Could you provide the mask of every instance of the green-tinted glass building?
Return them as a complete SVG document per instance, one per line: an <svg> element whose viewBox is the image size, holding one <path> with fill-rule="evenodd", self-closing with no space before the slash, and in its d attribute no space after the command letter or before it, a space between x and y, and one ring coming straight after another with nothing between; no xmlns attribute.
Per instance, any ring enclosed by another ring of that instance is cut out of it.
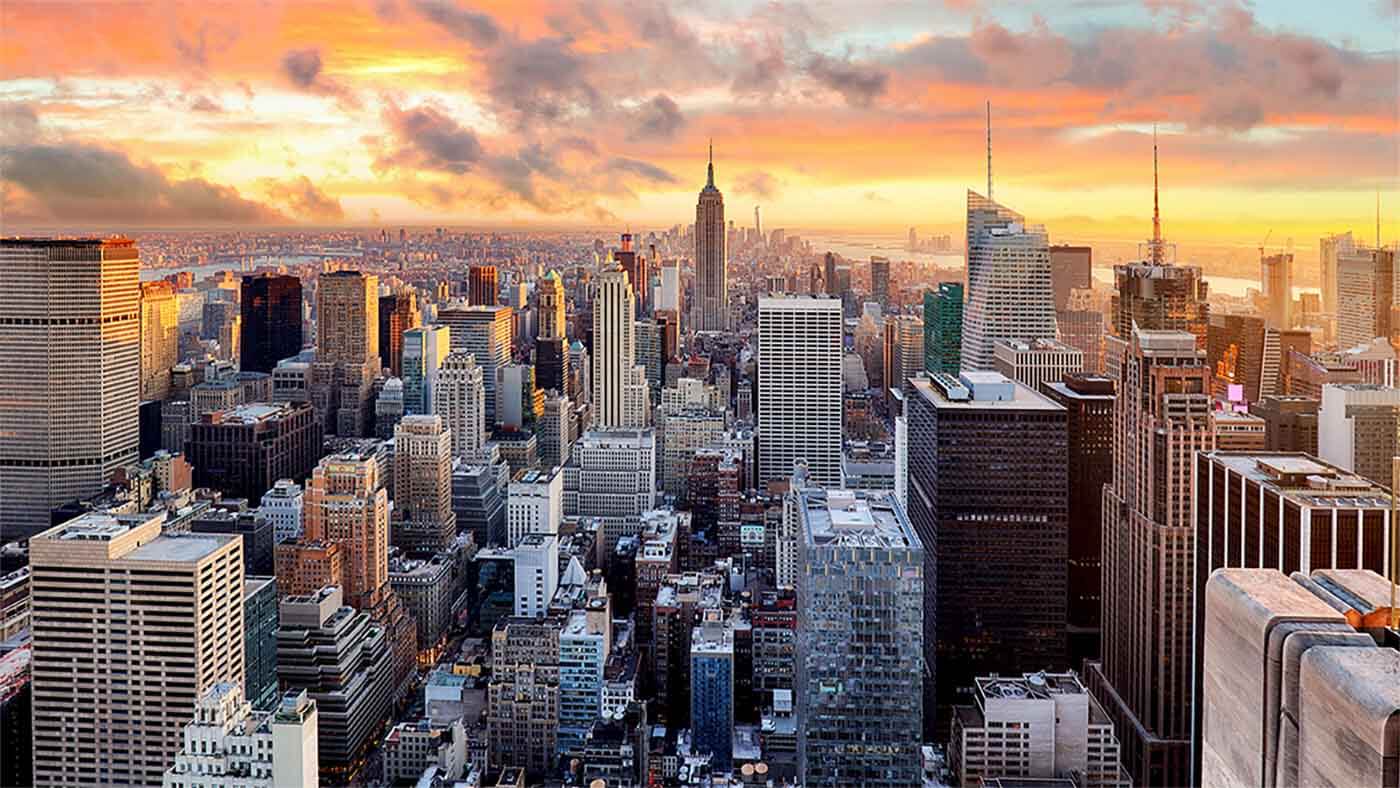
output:
<svg viewBox="0 0 1400 788"><path fill-rule="evenodd" d="M958 375L961 366L962 323L963 319L963 284L955 282L940 283L938 290L925 292L923 308L924 336L924 367L930 373L944 372Z"/></svg>

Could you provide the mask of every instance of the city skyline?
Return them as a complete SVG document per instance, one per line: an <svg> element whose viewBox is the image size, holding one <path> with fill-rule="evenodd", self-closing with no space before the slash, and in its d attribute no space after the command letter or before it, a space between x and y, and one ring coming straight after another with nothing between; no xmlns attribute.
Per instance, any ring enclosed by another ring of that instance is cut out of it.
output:
<svg viewBox="0 0 1400 788"><path fill-rule="evenodd" d="M1385 238L1394 238L1395 90L1394 9L1371 2L1340 10L1234 6L1205 11L1190 3L1055 4L1035 16L1003 2L949 2L918 15L897 4L854 20L845 5L749 5L707 10L610 4L476 7L445 0L379 0L324 13L316 4L269 4L260 19L232 18L236 7L186 8L157 22L155 6L7 4L5 37L13 55L0 61L5 211L15 226L92 226L459 224L568 227L684 221L711 136L737 216L760 204L770 227L837 226L847 229L953 228L964 188L983 183L984 101L991 101L997 194L1060 238L1140 240L1147 203L1147 137L1157 123L1162 142L1164 235L1178 242L1254 243L1264 236L1307 238L1354 227L1369 242L1379 193ZM99 183L126 178L135 186L118 202ZM61 12L80 24L54 39ZM1149 65L1134 56L1144 47L1159 53Z"/></svg>

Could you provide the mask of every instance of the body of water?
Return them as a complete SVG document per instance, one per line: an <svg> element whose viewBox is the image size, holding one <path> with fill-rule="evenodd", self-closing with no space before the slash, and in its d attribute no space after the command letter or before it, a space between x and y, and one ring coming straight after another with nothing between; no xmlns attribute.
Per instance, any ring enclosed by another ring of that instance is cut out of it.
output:
<svg viewBox="0 0 1400 788"><path fill-rule="evenodd" d="M183 270L192 271L197 282L225 270L231 271L236 275L255 270L261 266L270 266L283 265L294 266L317 262L324 259L334 259L359 256L355 254L337 254L335 258L320 255L263 255L247 258L247 266L241 270L238 262L228 261L187 268L142 268L140 278L144 281L154 281Z"/></svg>

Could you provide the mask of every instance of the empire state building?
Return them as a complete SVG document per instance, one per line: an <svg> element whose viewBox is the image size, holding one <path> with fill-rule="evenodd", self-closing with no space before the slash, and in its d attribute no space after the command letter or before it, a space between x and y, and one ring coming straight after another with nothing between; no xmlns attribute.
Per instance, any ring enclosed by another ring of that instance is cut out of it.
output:
<svg viewBox="0 0 1400 788"><path fill-rule="evenodd" d="M706 186L699 193L696 210L695 233L695 291L691 309L691 328L697 331L725 331L729 329L729 313L726 262L726 229L722 194L714 184L713 149L711 144Z"/></svg>

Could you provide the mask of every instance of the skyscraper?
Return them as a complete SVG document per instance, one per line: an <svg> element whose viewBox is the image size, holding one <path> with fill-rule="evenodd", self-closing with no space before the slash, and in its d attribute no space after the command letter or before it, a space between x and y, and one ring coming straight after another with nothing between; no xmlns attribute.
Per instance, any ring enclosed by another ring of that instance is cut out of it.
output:
<svg viewBox="0 0 1400 788"><path fill-rule="evenodd" d="M401 340L402 353L400 366L403 380L405 413L409 415L434 413L433 388L445 359L451 350L450 327L443 325L431 325L408 329L403 334Z"/></svg>
<svg viewBox="0 0 1400 788"><path fill-rule="evenodd" d="M961 357L963 314L963 287L961 283L941 282L936 291L925 291L923 303L924 352L924 370L930 373L943 372L956 375L961 369Z"/></svg>
<svg viewBox="0 0 1400 788"><path fill-rule="evenodd" d="M64 240L0 238L0 268L4 273L4 287L0 289L0 394L0 516L7 538L29 536L47 527L52 507L99 492L113 470L138 460L140 387L140 263L135 242L127 239L84 239Z"/></svg>
<svg viewBox="0 0 1400 788"><path fill-rule="evenodd" d="M441 310L437 321L451 327L451 349L472 354L477 365L481 368L485 390L485 420L487 430L494 429L496 424L495 408L497 372L500 367L510 362L512 351L512 308L505 306L475 306L463 307L459 305Z"/></svg>
<svg viewBox="0 0 1400 788"><path fill-rule="evenodd" d="M422 317L417 300L417 293L412 287L405 287L387 295L381 296L379 300L379 348L381 368L391 370L391 376L401 377L401 369L404 332L422 325Z"/></svg>
<svg viewBox="0 0 1400 788"><path fill-rule="evenodd" d="M888 306L889 302L890 274L890 261L887 257L874 256L870 257L871 299L882 306Z"/></svg>
<svg viewBox="0 0 1400 788"><path fill-rule="evenodd" d="M636 363L634 290L621 266L601 273L598 277L593 302L592 426L596 429L643 427L648 423L650 402L645 370Z"/></svg>
<svg viewBox="0 0 1400 788"><path fill-rule="evenodd" d="M336 271L320 275L318 280L316 357L313 366L313 403L326 420L326 431L342 437L359 437L368 435L372 410L373 382L380 372L378 340L378 276L355 271Z"/></svg>
<svg viewBox="0 0 1400 788"><path fill-rule="evenodd" d="M1261 257L1261 288L1265 311L1265 318L1269 327L1279 330L1286 330L1292 328L1292 317L1293 255L1289 253Z"/></svg>
<svg viewBox="0 0 1400 788"><path fill-rule="evenodd" d="M655 508L657 500L655 479L656 459L656 436L652 429L613 429L586 431L574 445L571 458L564 469L564 517L599 518L603 522L605 549L610 553L620 537L635 534L640 530L642 514Z"/></svg>
<svg viewBox="0 0 1400 788"><path fill-rule="evenodd" d="M695 235L695 297L691 307L691 329L697 331L726 331L729 327L729 310L727 284L727 239L725 226L723 196L714 184L713 149L711 144L706 186L700 191L696 208Z"/></svg>
<svg viewBox="0 0 1400 788"><path fill-rule="evenodd" d="M241 371L271 373L280 360L298 355L302 348L302 288L300 279L294 276L274 274L245 275L241 280L240 365Z"/></svg>
<svg viewBox="0 0 1400 788"><path fill-rule="evenodd" d="M1322 305L1324 313L1336 317L1337 313L1337 282L1338 260L1341 256L1349 256L1355 253L1356 247L1351 233L1349 232L1324 236L1319 240L1319 255Z"/></svg>
<svg viewBox="0 0 1400 788"><path fill-rule="evenodd" d="M924 371L925 355L925 328L921 319L912 315L893 315L886 318L884 328L883 377L885 388L896 392L902 389L904 379Z"/></svg>
<svg viewBox="0 0 1400 788"><path fill-rule="evenodd" d="M179 327L178 322L178 307L172 283L163 281L143 283L141 287L141 400L163 400L169 396L171 385L171 369L178 360Z"/></svg>
<svg viewBox="0 0 1400 788"><path fill-rule="evenodd" d="M993 366L993 346L997 339L1023 340L1054 339L1056 334L1054 297L1047 234L1043 226L1026 224L1024 217L977 193L967 191L967 302L963 317L961 365L969 370L991 370Z"/></svg>
<svg viewBox="0 0 1400 788"><path fill-rule="evenodd" d="M202 415L189 429L189 438L184 447L187 459L194 465L194 485L220 490L224 495L258 501L279 479L301 480L311 472L321 454L323 436L320 423L309 403L254 403Z"/></svg>
<svg viewBox="0 0 1400 788"><path fill-rule="evenodd" d="M244 589L242 541L236 534L161 534L162 515L144 516L125 523L105 514L88 513L30 539L33 647L33 753L35 786L158 785L179 747L184 726L201 693L217 683L244 685Z"/></svg>
<svg viewBox="0 0 1400 788"><path fill-rule="evenodd" d="M1389 485L1392 481L1391 459L1400 451L1400 389L1373 384L1354 384L1324 385L1317 415L1318 457L1338 467L1380 484Z"/></svg>
<svg viewBox="0 0 1400 788"><path fill-rule="evenodd" d="M692 630L690 641L690 725L693 751L711 755L711 764L720 769L728 769L732 766L735 711L735 685L739 678L736 663L734 627L719 618L720 610L703 610L704 621Z"/></svg>
<svg viewBox="0 0 1400 788"><path fill-rule="evenodd" d="M474 265L469 268L469 304L473 306L496 306L498 302L498 295L499 289L497 268L493 265Z"/></svg>
<svg viewBox="0 0 1400 788"><path fill-rule="evenodd" d="M1088 289L1092 287L1092 248L1087 246L1054 245L1049 248L1055 308L1060 311L1067 308L1072 290L1079 289Z"/></svg>
<svg viewBox="0 0 1400 788"><path fill-rule="evenodd" d="M909 380L905 409L909 439L909 518L923 545L933 547L924 552L924 652L929 671L924 684L924 732L932 733L936 709L945 709L979 675L989 671L1018 674L1066 663L1068 448L1065 409L1042 395L996 373L966 371L959 378L945 373Z"/></svg>
<svg viewBox="0 0 1400 788"><path fill-rule="evenodd" d="M1104 491L1104 514L1102 664L1090 664L1085 680L1113 720L1122 740L1124 764L1137 783L1172 785L1189 783L1191 588L1193 544L1191 500L1192 454L1215 449L1208 365L1193 333L1136 329L1122 367L1115 409L1113 484Z"/></svg>
<svg viewBox="0 0 1400 788"><path fill-rule="evenodd" d="M562 279L557 271L551 270L537 280L536 287L536 307L538 314L538 323L537 338L567 338L566 296Z"/></svg>
<svg viewBox="0 0 1400 788"><path fill-rule="evenodd" d="M474 457L481 448L487 437L485 416L486 396L483 371L476 363L472 354L464 352L453 352L446 357L441 366L433 399L434 412L443 419L444 425L451 431L453 455L466 461Z"/></svg>
<svg viewBox="0 0 1400 788"><path fill-rule="evenodd" d="M451 507L452 438L439 415L416 415L403 418L395 430L394 475L393 544L406 552L431 553L450 547L457 534L456 517Z"/></svg>
<svg viewBox="0 0 1400 788"><path fill-rule="evenodd" d="M798 541L797 628L793 693L797 704L797 760L802 785L848 785L903 786L919 784L919 752L925 717L918 702L923 686L925 584L934 582L925 569L927 551L901 507L887 494L809 488L792 493Z"/></svg>
<svg viewBox="0 0 1400 788"><path fill-rule="evenodd" d="M758 304L758 386L759 486L788 480L798 459L806 462L813 485L834 488L842 486L842 343L843 325L841 302L833 297L761 297Z"/></svg>
<svg viewBox="0 0 1400 788"><path fill-rule="evenodd" d="M1375 249L1359 249L1349 255L1339 255L1337 266L1337 343L1339 348L1347 349L1367 343L1377 337L1389 338L1392 330L1392 308L1394 304L1395 250Z"/></svg>
<svg viewBox="0 0 1400 788"><path fill-rule="evenodd" d="M1036 391L1040 391L1042 382L1059 382L1068 374L1075 374L1084 371L1083 354L1080 350L1051 339L1027 342L1000 340L994 345L994 363L995 371Z"/></svg>

